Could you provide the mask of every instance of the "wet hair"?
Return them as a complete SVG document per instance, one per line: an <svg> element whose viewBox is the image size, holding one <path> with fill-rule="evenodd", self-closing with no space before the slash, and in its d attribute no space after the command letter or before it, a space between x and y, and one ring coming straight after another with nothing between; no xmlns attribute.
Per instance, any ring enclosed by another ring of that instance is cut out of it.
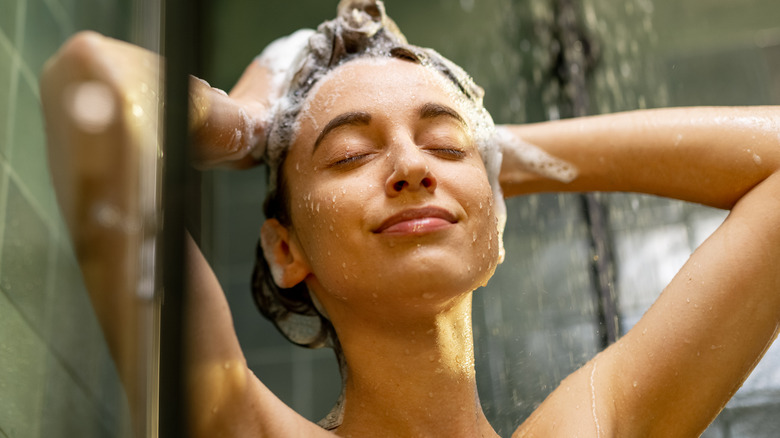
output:
<svg viewBox="0 0 780 438"><path fill-rule="evenodd" d="M502 213L503 202L498 181L498 171L500 167L500 153L492 137L495 132L492 120L482 104L483 90L459 67L433 50L410 45L393 21L386 15L383 3L377 0L343 0L338 4L338 18L323 23L308 38L305 45L292 63L292 68L286 74L281 95L274 105L267 132L268 136L263 158L268 167L268 192L264 205L265 217L277 219L284 227L291 227L290 196L282 167L288 151L298 131L298 118L310 93L321 79L336 67L359 58L394 58L416 63L440 73L453 87L457 96L468 108L467 120L486 167L494 194L500 203L495 203L499 218ZM342 379L346 379L346 365L334 327L318 308L304 282L290 288L281 288L275 283L260 243L258 241L252 285L254 299L261 313L271 321L287 339L298 345L311 348L327 346L335 349L342 375ZM338 427L340 420L342 397L332 412L320 424L327 428ZM503 220L499 219L499 231L503 230Z"/></svg>

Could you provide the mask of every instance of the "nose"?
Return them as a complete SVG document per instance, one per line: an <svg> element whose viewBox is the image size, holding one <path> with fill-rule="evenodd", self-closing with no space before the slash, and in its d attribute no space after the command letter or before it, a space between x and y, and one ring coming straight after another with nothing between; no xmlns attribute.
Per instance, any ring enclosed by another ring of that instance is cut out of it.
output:
<svg viewBox="0 0 780 438"><path fill-rule="evenodd" d="M414 192L425 190L432 194L435 190L437 185L437 181L430 169L426 158L423 152L414 143L407 145L398 145L391 153L390 159L392 160L393 170L385 185L387 194L392 197L400 195L403 191Z"/></svg>

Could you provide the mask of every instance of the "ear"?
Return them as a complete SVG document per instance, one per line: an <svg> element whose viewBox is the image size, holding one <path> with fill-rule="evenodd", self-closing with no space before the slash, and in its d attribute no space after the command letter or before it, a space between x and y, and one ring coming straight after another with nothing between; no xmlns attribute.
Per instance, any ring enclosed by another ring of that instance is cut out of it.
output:
<svg viewBox="0 0 780 438"><path fill-rule="evenodd" d="M275 283L282 288L290 288L303 281L311 271L297 244L292 238L288 229L279 223L278 219L268 219L263 224L260 235L261 244L265 258L270 268Z"/></svg>

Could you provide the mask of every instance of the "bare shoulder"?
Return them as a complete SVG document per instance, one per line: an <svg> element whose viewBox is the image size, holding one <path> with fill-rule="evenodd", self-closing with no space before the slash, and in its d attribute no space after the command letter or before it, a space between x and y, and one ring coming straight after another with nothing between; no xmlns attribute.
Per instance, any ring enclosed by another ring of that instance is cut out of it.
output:
<svg viewBox="0 0 780 438"><path fill-rule="evenodd" d="M512 438L550 437L605 437L618 436L616 425L612 420L615 412L613 394L602 393L603 384L613 371L609 362L600 360L601 354L564 379L556 390L552 392L527 420L522 423L513 434Z"/></svg>

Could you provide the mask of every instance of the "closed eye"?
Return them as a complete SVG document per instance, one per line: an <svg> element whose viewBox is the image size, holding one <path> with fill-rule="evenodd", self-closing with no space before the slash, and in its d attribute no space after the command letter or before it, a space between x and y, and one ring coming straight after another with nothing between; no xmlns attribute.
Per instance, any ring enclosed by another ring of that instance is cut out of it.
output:
<svg viewBox="0 0 780 438"><path fill-rule="evenodd" d="M458 149L450 148L428 148L427 151L432 154L444 158L454 160L462 159L466 156L466 152Z"/></svg>
<svg viewBox="0 0 780 438"><path fill-rule="evenodd" d="M371 154L356 154L350 155L344 158L334 162L327 167L334 168L345 167L352 164L357 164L361 160L366 158Z"/></svg>

